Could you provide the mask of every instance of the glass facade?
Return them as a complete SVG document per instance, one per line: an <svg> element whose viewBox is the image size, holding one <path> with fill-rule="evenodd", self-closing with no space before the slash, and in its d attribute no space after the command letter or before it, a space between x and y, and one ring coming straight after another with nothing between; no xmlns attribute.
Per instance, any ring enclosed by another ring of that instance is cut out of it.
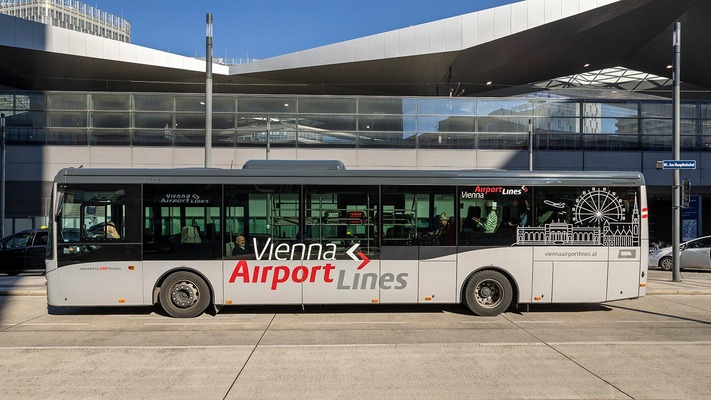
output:
<svg viewBox="0 0 711 400"><path fill-rule="evenodd" d="M480 149L516 150L529 148L529 128L534 132L534 148L539 150L640 151L670 151L672 142L672 101L656 100L610 101L522 98L467 98L427 97L421 98L342 96L230 95L218 94L213 97L213 147L264 147L268 136L271 146L287 148L351 148ZM199 94L154 93L60 92L0 92L0 112L6 115L6 138L9 145L131 146L204 147L205 111L204 97ZM684 102L681 107L681 143L683 151L711 151L711 101Z"/></svg>

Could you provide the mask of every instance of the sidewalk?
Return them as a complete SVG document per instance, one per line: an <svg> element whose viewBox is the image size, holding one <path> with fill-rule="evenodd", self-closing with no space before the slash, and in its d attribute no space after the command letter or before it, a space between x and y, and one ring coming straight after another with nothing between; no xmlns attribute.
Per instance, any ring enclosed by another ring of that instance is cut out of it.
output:
<svg viewBox="0 0 711 400"><path fill-rule="evenodd" d="M653 270L649 270L647 282L647 295L711 295L711 271L681 271L682 278L682 282L672 282L672 273L669 271ZM46 280L44 276L30 275L26 275L11 277L0 275L0 296L46 296Z"/></svg>
<svg viewBox="0 0 711 400"><path fill-rule="evenodd" d="M711 295L711 271L692 271L686 270L681 272L681 282L672 282L672 271L648 270L647 295L668 295L672 294L689 295Z"/></svg>

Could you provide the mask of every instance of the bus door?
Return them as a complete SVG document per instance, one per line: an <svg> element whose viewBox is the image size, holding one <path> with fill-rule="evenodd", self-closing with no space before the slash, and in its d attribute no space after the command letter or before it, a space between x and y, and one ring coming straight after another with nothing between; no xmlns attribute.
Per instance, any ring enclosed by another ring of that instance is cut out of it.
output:
<svg viewBox="0 0 711 400"><path fill-rule="evenodd" d="M454 187L398 186L383 186L382 191L382 256L381 267L382 273L392 273L398 281L402 281L397 290L387 292L381 291L381 302L405 303L426 302L454 302L456 294L456 219L454 201Z"/></svg>
<svg viewBox="0 0 711 400"><path fill-rule="evenodd" d="M310 270L309 278L303 282L303 302L307 304L318 303L364 304L381 302L382 292L390 290L394 285L394 281L389 281L390 275L382 277L380 261L381 256L378 238L378 187L373 185L319 185L304 187L304 206L303 243L306 247L303 265Z"/></svg>
<svg viewBox="0 0 711 400"><path fill-rule="evenodd" d="M295 244L299 242L300 212L300 187L287 185L226 185L224 190L225 216L225 228L223 252L223 279L225 300L226 304L302 304L302 282L309 279L304 270L298 266L303 266L301 248Z"/></svg>

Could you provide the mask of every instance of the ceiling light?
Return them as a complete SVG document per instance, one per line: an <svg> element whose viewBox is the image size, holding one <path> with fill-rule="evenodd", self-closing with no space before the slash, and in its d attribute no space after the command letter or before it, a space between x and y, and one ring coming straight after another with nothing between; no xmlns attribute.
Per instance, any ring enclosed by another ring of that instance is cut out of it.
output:
<svg viewBox="0 0 711 400"><path fill-rule="evenodd" d="M671 69L674 67L670 64L666 66L666 69Z"/></svg>
<svg viewBox="0 0 711 400"><path fill-rule="evenodd" d="M486 85L492 85L493 82L492 81L488 81L487 80Z"/></svg>
<svg viewBox="0 0 711 400"><path fill-rule="evenodd" d="M586 68L590 66L590 63L585 63L587 64L584 64L585 69Z"/></svg>

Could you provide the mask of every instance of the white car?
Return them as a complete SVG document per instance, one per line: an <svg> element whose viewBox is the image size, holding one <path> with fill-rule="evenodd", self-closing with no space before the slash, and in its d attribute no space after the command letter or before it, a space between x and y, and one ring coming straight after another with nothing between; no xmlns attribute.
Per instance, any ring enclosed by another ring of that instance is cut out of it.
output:
<svg viewBox="0 0 711 400"><path fill-rule="evenodd" d="M706 236L682 243L680 245L681 263L680 268L700 268L711 269L711 236ZM667 271L672 270L673 266L672 253L672 247L665 247L654 251L649 255L649 268L660 268Z"/></svg>

